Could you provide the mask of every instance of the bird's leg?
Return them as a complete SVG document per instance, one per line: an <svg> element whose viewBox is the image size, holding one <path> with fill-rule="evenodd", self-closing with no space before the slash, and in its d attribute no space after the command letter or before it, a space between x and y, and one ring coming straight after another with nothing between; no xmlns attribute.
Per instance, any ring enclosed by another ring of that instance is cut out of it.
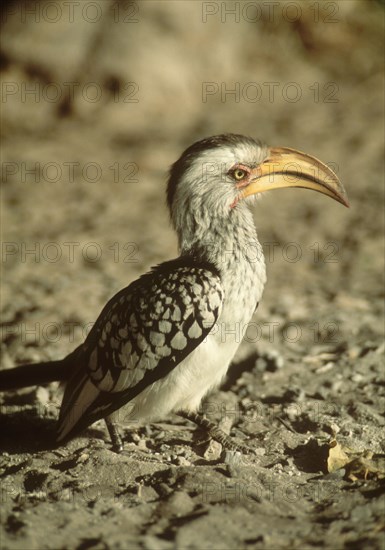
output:
<svg viewBox="0 0 385 550"><path fill-rule="evenodd" d="M207 432L210 437L221 444L225 449L233 451L239 451L244 453L249 454L253 452L250 448L245 445L236 442L221 429L213 422L202 415L198 413L196 413L181 411L178 415L196 424Z"/></svg>
<svg viewBox="0 0 385 550"><path fill-rule="evenodd" d="M116 425L110 417L106 417L105 420L106 425L112 442L112 450L117 453L119 453L123 451L123 444L122 439L119 433L118 429Z"/></svg>

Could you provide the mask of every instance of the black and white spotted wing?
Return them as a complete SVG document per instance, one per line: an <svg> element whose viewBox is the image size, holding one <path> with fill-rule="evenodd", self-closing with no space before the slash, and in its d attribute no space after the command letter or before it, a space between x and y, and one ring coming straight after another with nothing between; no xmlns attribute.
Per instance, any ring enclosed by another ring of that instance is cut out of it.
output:
<svg viewBox="0 0 385 550"><path fill-rule="evenodd" d="M131 400L151 384L165 376L196 348L209 333L217 320L222 306L223 294L219 274L211 264L203 265L189 259L180 258L160 265L115 295L104 308L79 353L78 360L81 365L67 385L59 418L59 439L69 437L97 420L110 414ZM85 390L86 384L89 388L92 380L92 400Z"/></svg>

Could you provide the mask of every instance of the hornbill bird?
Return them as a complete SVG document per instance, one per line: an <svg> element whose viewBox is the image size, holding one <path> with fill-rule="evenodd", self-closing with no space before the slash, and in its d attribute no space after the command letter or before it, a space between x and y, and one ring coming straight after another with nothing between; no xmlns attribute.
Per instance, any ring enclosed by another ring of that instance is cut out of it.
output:
<svg viewBox="0 0 385 550"><path fill-rule="evenodd" d="M124 420L143 423L158 419L174 412L205 427L212 437L231 449L246 448L237 444L214 424L196 412L205 395L220 384L239 345L229 329L223 336L223 328L246 327L261 298L266 279L264 257L257 236L249 205L260 193L277 188L300 187L318 191L348 206L348 199L342 184L330 168L315 158L299 151L287 148L268 148L251 138L233 134L225 134L204 139L189 146L170 169L167 191L167 202L172 223L178 237L180 257L158 265L115 295L105 306L84 343L62 360L21 366L0 372L0 391L59 380L66 383L58 423L58 442L65 442L99 419L105 418L115 451L121 451L122 443L117 427L120 409L124 407ZM250 258L246 251L251 244L259 254Z"/></svg>

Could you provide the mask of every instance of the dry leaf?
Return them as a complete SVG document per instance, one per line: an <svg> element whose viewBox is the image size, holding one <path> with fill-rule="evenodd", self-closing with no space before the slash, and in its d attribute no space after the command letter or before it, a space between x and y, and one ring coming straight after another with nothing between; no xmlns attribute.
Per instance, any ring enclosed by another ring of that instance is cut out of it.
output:
<svg viewBox="0 0 385 550"><path fill-rule="evenodd" d="M346 479L353 481L360 479L385 479L385 460L383 456L375 455L369 449L361 452L355 452L351 449L341 446L334 438L329 444L329 455L327 461L327 468L330 473L342 468L346 468Z"/></svg>
<svg viewBox="0 0 385 550"><path fill-rule="evenodd" d="M385 462L384 458L378 458L373 456L373 453L367 452L362 456L354 459L347 465L347 479L354 481L361 479L375 479L377 480L385 478Z"/></svg>
<svg viewBox="0 0 385 550"><path fill-rule="evenodd" d="M329 447L330 447L329 454L327 461L327 468L329 473L333 472L339 469L344 467L351 460L339 443L335 439L330 442Z"/></svg>

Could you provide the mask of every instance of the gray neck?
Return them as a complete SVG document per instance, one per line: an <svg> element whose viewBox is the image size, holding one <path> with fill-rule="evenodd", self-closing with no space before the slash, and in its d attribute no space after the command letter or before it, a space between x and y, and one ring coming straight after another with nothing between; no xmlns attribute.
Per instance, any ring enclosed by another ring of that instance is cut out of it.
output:
<svg viewBox="0 0 385 550"><path fill-rule="evenodd" d="M245 205L240 205L232 209L228 217L218 218L214 215L210 217L210 213L206 212L204 217L198 217L193 216L183 220L182 228L177 228L180 254L185 255L197 250L204 259L215 265L221 273L231 269L236 271L237 265L244 262L252 264L256 263L258 259L263 262L262 249L258 240L251 212Z"/></svg>
<svg viewBox="0 0 385 550"><path fill-rule="evenodd" d="M252 312L260 299L266 279L264 258L261 245L258 240L252 215L245 204L239 204L236 208L232 209L227 217L206 216L198 220L193 216L183 224L183 228L178 233L180 253L197 255L201 258L213 264L219 271L226 297L226 302L239 303L240 308L250 300L250 307Z"/></svg>

